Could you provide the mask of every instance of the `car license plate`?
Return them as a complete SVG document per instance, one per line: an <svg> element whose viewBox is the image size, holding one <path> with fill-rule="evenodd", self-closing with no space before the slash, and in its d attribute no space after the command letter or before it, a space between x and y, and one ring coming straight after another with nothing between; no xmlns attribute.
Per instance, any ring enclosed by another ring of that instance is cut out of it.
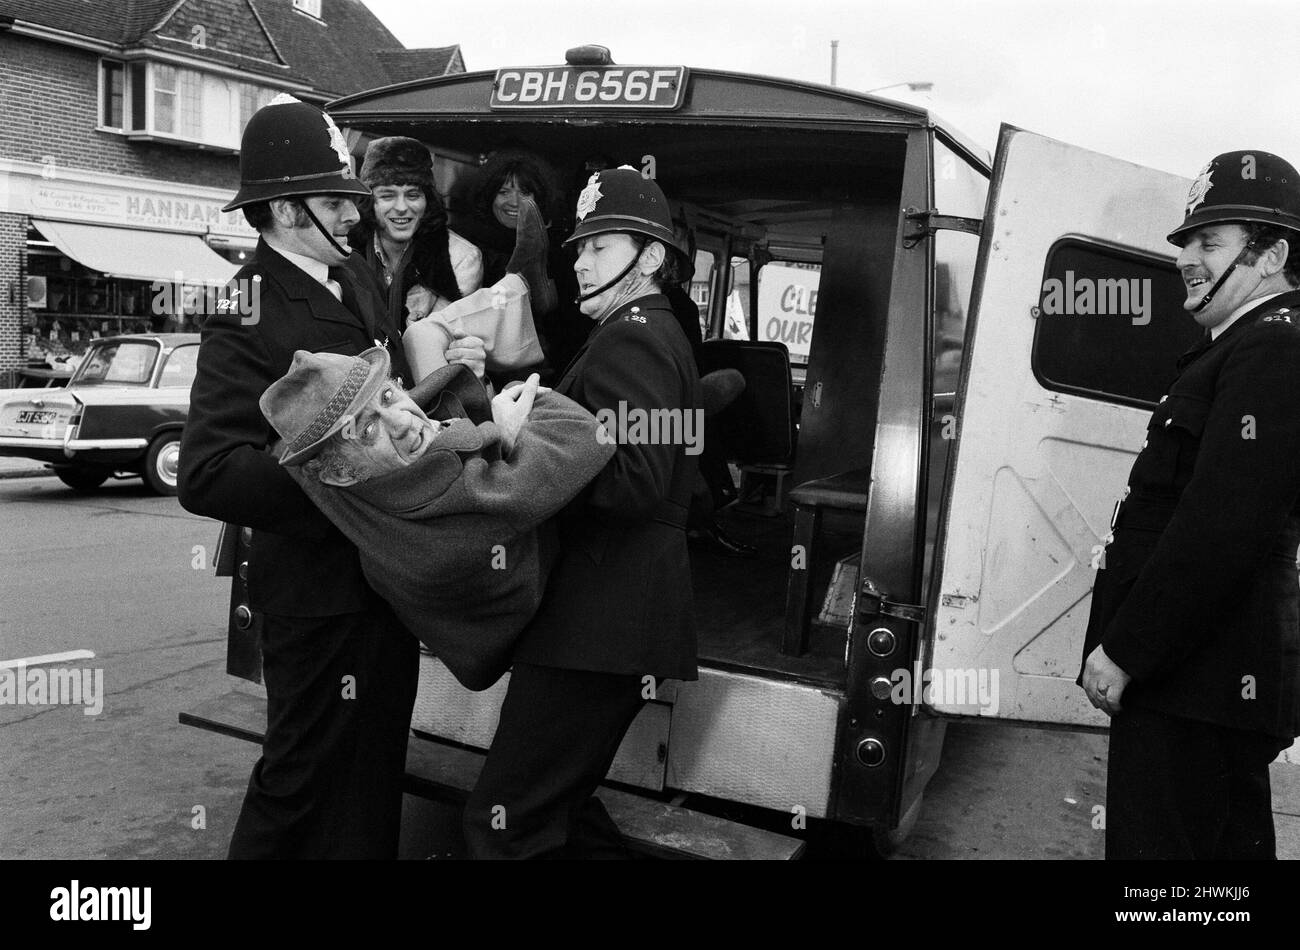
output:
<svg viewBox="0 0 1300 950"><path fill-rule="evenodd" d="M17 413L16 424L46 425L54 423L57 417L57 412L50 410L22 410Z"/></svg>
<svg viewBox="0 0 1300 950"><path fill-rule="evenodd" d="M677 109L681 104L686 83L686 67L603 66L599 67L549 67L497 70L489 103L492 109L602 108Z"/></svg>

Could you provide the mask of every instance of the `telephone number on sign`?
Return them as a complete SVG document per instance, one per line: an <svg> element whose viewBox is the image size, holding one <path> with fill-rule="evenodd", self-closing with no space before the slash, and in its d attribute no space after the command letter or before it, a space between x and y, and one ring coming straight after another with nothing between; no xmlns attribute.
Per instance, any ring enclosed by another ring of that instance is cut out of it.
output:
<svg viewBox="0 0 1300 950"><path fill-rule="evenodd" d="M685 82L685 67L619 67L598 69L571 67L497 70L490 103L491 108L615 107L673 109L680 105Z"/></svg>

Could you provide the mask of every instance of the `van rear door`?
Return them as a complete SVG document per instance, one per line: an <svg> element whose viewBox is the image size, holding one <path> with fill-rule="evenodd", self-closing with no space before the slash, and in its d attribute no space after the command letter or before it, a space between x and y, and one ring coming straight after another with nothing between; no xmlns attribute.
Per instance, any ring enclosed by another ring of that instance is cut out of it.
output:
<svg viewBox="0 0 1300 950"><path fill-rule="evenodd" d="M956 402L956 457L944 495L922 662L917 668L924 705L938 713L1078 725L1105 724L1076 685L1095 569L1151 409L1173 377L1177 355L1194 343L1200 331L1180 306L1184 294L1165 235L1182 220L1188 181L1004 125L1000 132L973 289L966 362Z"/></svg>

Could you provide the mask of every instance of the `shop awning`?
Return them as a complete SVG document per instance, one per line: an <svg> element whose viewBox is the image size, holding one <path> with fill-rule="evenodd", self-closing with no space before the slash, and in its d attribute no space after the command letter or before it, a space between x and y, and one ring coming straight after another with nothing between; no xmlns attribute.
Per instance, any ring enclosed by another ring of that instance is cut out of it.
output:
<svg viewBox="0 0 1300 950"><path fill-rule="evenodd" d="M111 276L130 279L198 284L226 284L237 270L237 266L209 248L199 236L176 233L34 219L33 223L47 239L69 257L89 268Z"/></svg>

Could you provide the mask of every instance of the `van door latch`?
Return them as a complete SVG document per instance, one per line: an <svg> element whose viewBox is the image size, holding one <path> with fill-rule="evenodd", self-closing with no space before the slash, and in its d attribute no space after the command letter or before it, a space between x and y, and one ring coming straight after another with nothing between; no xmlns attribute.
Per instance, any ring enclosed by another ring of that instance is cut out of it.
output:
<svg viewBox="0 0 1300 950"><path fill-rule="evenodd" d="M926 611L924 606L900 603L889 600L888 596L882 592L870 578L864 578L860 585L857 608L859 615L865 617L876 615L889 616L916 623L924 623Z"/></svg>
<svg viewBox="0 0 1300 950"><path fill-rule="evenodd" d="M919 210L913 207L905 209L905 228L903 238L903 248L908 249L913 248L922 240L941 230L953 230L979 235L982 229L982 219L938 214L937 209Z"/></svg>

